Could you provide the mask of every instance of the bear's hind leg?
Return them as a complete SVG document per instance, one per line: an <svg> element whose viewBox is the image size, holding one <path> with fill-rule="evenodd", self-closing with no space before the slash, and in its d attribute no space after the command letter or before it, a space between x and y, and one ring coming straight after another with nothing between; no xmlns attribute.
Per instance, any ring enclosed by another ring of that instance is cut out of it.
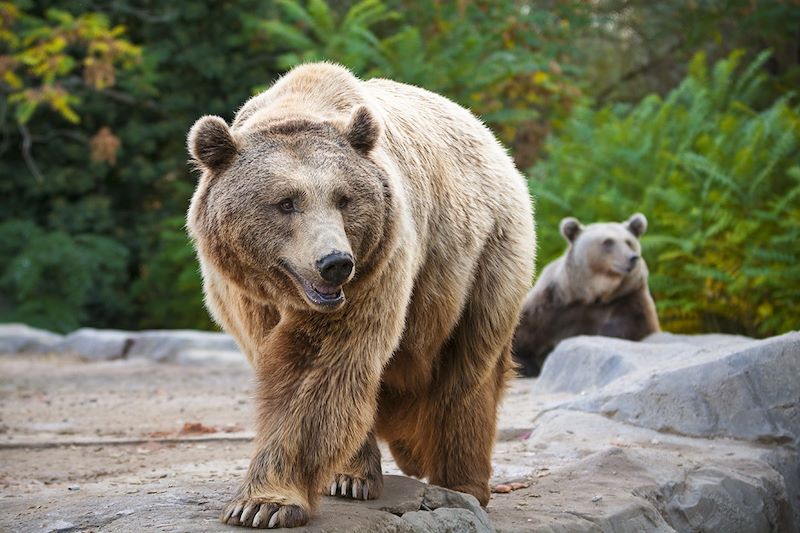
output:
<svg viewBox="0 0 800 533"><path fill-rule="evenodd" d="M532 275L532 244L511 240L510 234L501 232L489 238L476 264L477 268L469 297L458 324L442 349L439 359L439 372L427 400L427 416L421 417L427 427L421 432L426 442L422 449L429 455L423 459L431 483L472 494L484 507L489 501L489 479L491 475L491 455L496 433L497 407L508 380L512 375L511 343L520 307Z"/></svg>
<svg viewBox="0 0 800 533"><path fill-rule="evenodd" d="M407 442L398 439L390 441L389 444L392 455L396 463L403 473L409 476L420 478L425 476L423 467L419 459L414 453L411 447Z"/></svg>
<svg viewBox="0 0 800 533"><path fill-rule="evenodd" d="M496 412L498 400L505 383L506 366L504 362L497 365L496 373L480 385L447 398L433 399L430 434L428 441L429 456L426 461L430 466L429 479L430 483L473 495L483 507L487 505L490 495L488 482L492 472L491 457L496 431Z"/></svg>
<svg viewBox="0 0 800 533"><path fill-rule="evenodd" d="M383 490L383 478L381 462L381 456L374 433L371 432L365 442L341 472L335 476L330 486L329 495L334 496L338 495L355 499L371 500L379 498Z"/></svg>

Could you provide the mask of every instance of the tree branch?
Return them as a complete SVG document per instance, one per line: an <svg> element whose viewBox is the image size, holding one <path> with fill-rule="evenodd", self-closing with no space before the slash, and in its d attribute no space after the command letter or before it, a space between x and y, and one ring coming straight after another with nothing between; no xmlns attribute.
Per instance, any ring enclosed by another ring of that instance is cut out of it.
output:
<svg viewBox="0 0 800 533"><path fill-rule="evenodd" d="M36 180L41 183L45 180L34 160L31 153L32 139L29 131L24 123L17 121L18 128L22 137L22 152L26 165Z"/></svg>

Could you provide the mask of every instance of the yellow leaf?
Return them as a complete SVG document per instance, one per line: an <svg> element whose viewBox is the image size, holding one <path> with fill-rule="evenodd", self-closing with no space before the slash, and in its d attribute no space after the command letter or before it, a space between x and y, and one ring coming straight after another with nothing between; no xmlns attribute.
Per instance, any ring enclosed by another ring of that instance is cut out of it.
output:
<svg viewBox="0 0 800 533"><path fill-rule="evenodd" d="M534 74L533 78L533 82L538 85L542 85L548 81L550 77L548 73L542 71L538 71Z"/></svg>

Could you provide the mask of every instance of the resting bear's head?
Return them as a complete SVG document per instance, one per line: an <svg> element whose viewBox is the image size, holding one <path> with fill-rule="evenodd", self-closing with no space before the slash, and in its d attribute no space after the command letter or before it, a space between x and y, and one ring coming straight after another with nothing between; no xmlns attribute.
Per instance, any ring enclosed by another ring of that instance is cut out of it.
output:
<svg viewBox="0 0 800 533"><path fill-rule="evenodd" d="M378 122L366 107L357 107L346 124L293 119L263 124L251 129L231 129L221 117L205 116L196 122L189 133L188 148L202 175L189 210L188 227L195 244L213 263L215 269L257 299L298 308L328 311L340 308L345 302L344 287L369 265L389 222L389 188L385 173L370 157L381 133Z"/></svg>
<svg viewBox="0 0 800 533"><path fill-rule="evenodd" d="M571 217L564 218L560 224L560 231L569 244L566 263L572 279L579 279L586 283L595 283L604 285L608 289L591 291L600 296L608 296L608 292L616 289L630 279L640 279L647 276L646 266L642 260L639 238L647 230L647 220L643 214L636 213L623 223L595 223L584 226L575 218Z"/></svg>

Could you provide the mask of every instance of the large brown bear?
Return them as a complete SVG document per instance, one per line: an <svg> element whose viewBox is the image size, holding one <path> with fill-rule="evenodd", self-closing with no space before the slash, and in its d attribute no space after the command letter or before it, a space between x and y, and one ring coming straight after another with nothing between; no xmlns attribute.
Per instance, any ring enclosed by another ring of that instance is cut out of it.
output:
<svg viewBox="0 0 800 533"><path fill-rule="evenodd" d="M230 127L220 117L204 116L191 128L188 148L202 174L188 213L188 227L201 263L207 305L215 319L236 339L254 367L258 383L257 449L243 484L222 515L223 522L255 527L299 526L307 522L321 491L365 500L379 497L383 486L377 436L385 439L403 472L472 495L487 505L497 405L512 368L511 342L518 315L533 269L535 239L531 204L525 182L491 132L469 112L435 93L386 80L361 81L342 67L324 63L299 66L241 108Z"/></svg>
<svg viewBox="0 0 800 533"><path fill-rule="evenodd" d="M560 231L569 244L565 254L545 267L537 282L526 298L518 327L514 335L513 354L523 374L529 376L538 376L547 355L563 339L578 335L599 335L639 340L660 329L654 303L648 288L648 269L641 255L639 237L647 230L647 221L644 215L637 213L623 223L596 223L583 227L577 219L570 217L561 220Z"/></svg>

